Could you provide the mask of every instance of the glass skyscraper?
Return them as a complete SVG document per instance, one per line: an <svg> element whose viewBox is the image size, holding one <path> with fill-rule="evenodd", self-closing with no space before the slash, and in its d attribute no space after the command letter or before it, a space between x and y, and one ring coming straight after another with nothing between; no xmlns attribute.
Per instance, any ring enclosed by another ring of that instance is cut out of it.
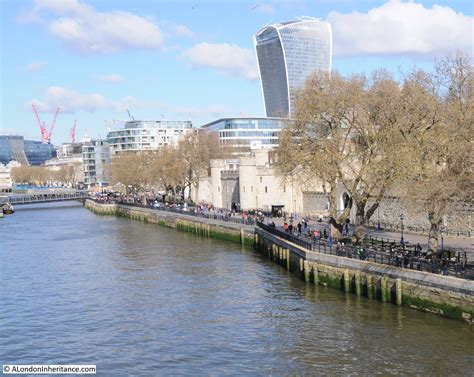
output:
<svg viewBox="0 0 474 377"><path fill-rule="evenodd" d="M303 18L298 20L274 24L265 26L255 34L254 40L262 87L265 109L267 117L291 117L294 107L294 97L296 90L302 88L310 74L319 70L327 72L331 72L332 50L332 31L329 23L309 18Z"/></svg>

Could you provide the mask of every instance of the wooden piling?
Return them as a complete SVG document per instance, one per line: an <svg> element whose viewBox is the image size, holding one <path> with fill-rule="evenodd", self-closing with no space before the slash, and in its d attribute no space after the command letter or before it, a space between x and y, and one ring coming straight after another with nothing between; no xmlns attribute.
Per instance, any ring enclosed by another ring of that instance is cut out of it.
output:
<svg viewBox="0 0 474 377"><path fill-rule="evenodd" d="M350 291L350 280L349 269L345 269L344 272L343 276L344 278L344 291L347 293L351 292Z"/></svg>
<svg viewBox="0 0 474 377"><path fill-rule="evenodd" d="M310 274L309 265L307 260L305 260L304 263L304 274L305 282L310 282Z"/></svg>
<svg viewBox="0 0 474 377"><path fill-rule="evenodd" d="M399 306L403 305L402 304L402 282L400 278L397 278L396 281L396 304Z"/></svg>
<svg viewBox="0 0 474 377"><path fill-rule="evenodd" d="M360 278L360 274L361 273L357 272L355 274L355 292L357 296L360 296L361 294L361 287Z"/></svg>

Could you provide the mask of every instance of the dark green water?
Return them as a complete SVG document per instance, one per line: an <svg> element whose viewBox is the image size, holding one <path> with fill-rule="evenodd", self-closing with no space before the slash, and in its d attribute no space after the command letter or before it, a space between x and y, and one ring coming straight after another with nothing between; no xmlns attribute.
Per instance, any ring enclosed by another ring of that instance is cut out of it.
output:
<svg viewBox="0 0 474 377"><path fill-rule="evenodd" d="M199 375L324 375L473 375L474 334L472 327L463 323L342 293L334 289L307 285L249 249L230 243L206 239L158 226L119 218L97 216L79 206L19 208L14 215L0 219L1 251L0 360L2 364L97 364L98 375L116 376Z"/></svg>

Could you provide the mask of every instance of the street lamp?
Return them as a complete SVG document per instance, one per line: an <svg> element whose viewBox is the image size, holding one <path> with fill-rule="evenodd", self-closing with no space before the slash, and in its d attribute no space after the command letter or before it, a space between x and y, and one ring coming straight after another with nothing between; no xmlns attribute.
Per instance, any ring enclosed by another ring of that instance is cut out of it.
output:
<svg viewBox="0 0 474 377"><path fill-rule="evenodd" d="M402 246L404 243L404 238L403 234L404 226L403 222L404 218L403 212L401 215L400 213L401 228L400 226L401 234L401 238L400 242Z"/></svg>
<svg viewBox="0 0 474 377"><path fill-rule="evenodd" d="M441 256L444 256L444 242L445 226L443 225L440 226L441 242Z"/></svg>
<svg viewBox="0 0 474 377"><path fill-rule="evenodd" d="M378 221L377 226L377 230L381 231L379 230L381 230L380 217L380 207L377 207Z"/></svg>

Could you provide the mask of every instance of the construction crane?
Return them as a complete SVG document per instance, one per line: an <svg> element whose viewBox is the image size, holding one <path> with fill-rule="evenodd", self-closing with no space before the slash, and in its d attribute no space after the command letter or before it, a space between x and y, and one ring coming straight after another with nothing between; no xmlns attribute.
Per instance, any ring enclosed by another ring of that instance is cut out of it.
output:
<svg viewBox="0 0 474 377"><path fill-rule="evenodd" d="M130 120L135 121L135 118L132 116L131 115L129 110L127 108L127 112L130 118Z"/></svg>
<svg viewBox="0 0 474 377"><path fill-rule="evenodd" d="M39 115L36 108L34 104L32 104L32 107L36 117L41 133L41 142L44 143L49 143L51 142L52 132L53 132L58 113L59 113L60 109L58 106L57 108L51 125L49 133L46 128L45 122L41 122Z"/></svg>
<svg viewBox="0 0 474 377"><path fill-rule="evenodd" d="M74 120L74 123L71 129L70 135L71 141L71 143L75 143L75 136L76 124L76 120Z"/></svg>
<svg viewBox="0 0 474 377"><path fill-rule="evenodd" d="M41 122L35 106L36 105L32 104L32 107L36 117L38 124L40 128L41 136L41 142L44 143L46 142L47 138L47 133L44 121L43 123Z"/></svg>

